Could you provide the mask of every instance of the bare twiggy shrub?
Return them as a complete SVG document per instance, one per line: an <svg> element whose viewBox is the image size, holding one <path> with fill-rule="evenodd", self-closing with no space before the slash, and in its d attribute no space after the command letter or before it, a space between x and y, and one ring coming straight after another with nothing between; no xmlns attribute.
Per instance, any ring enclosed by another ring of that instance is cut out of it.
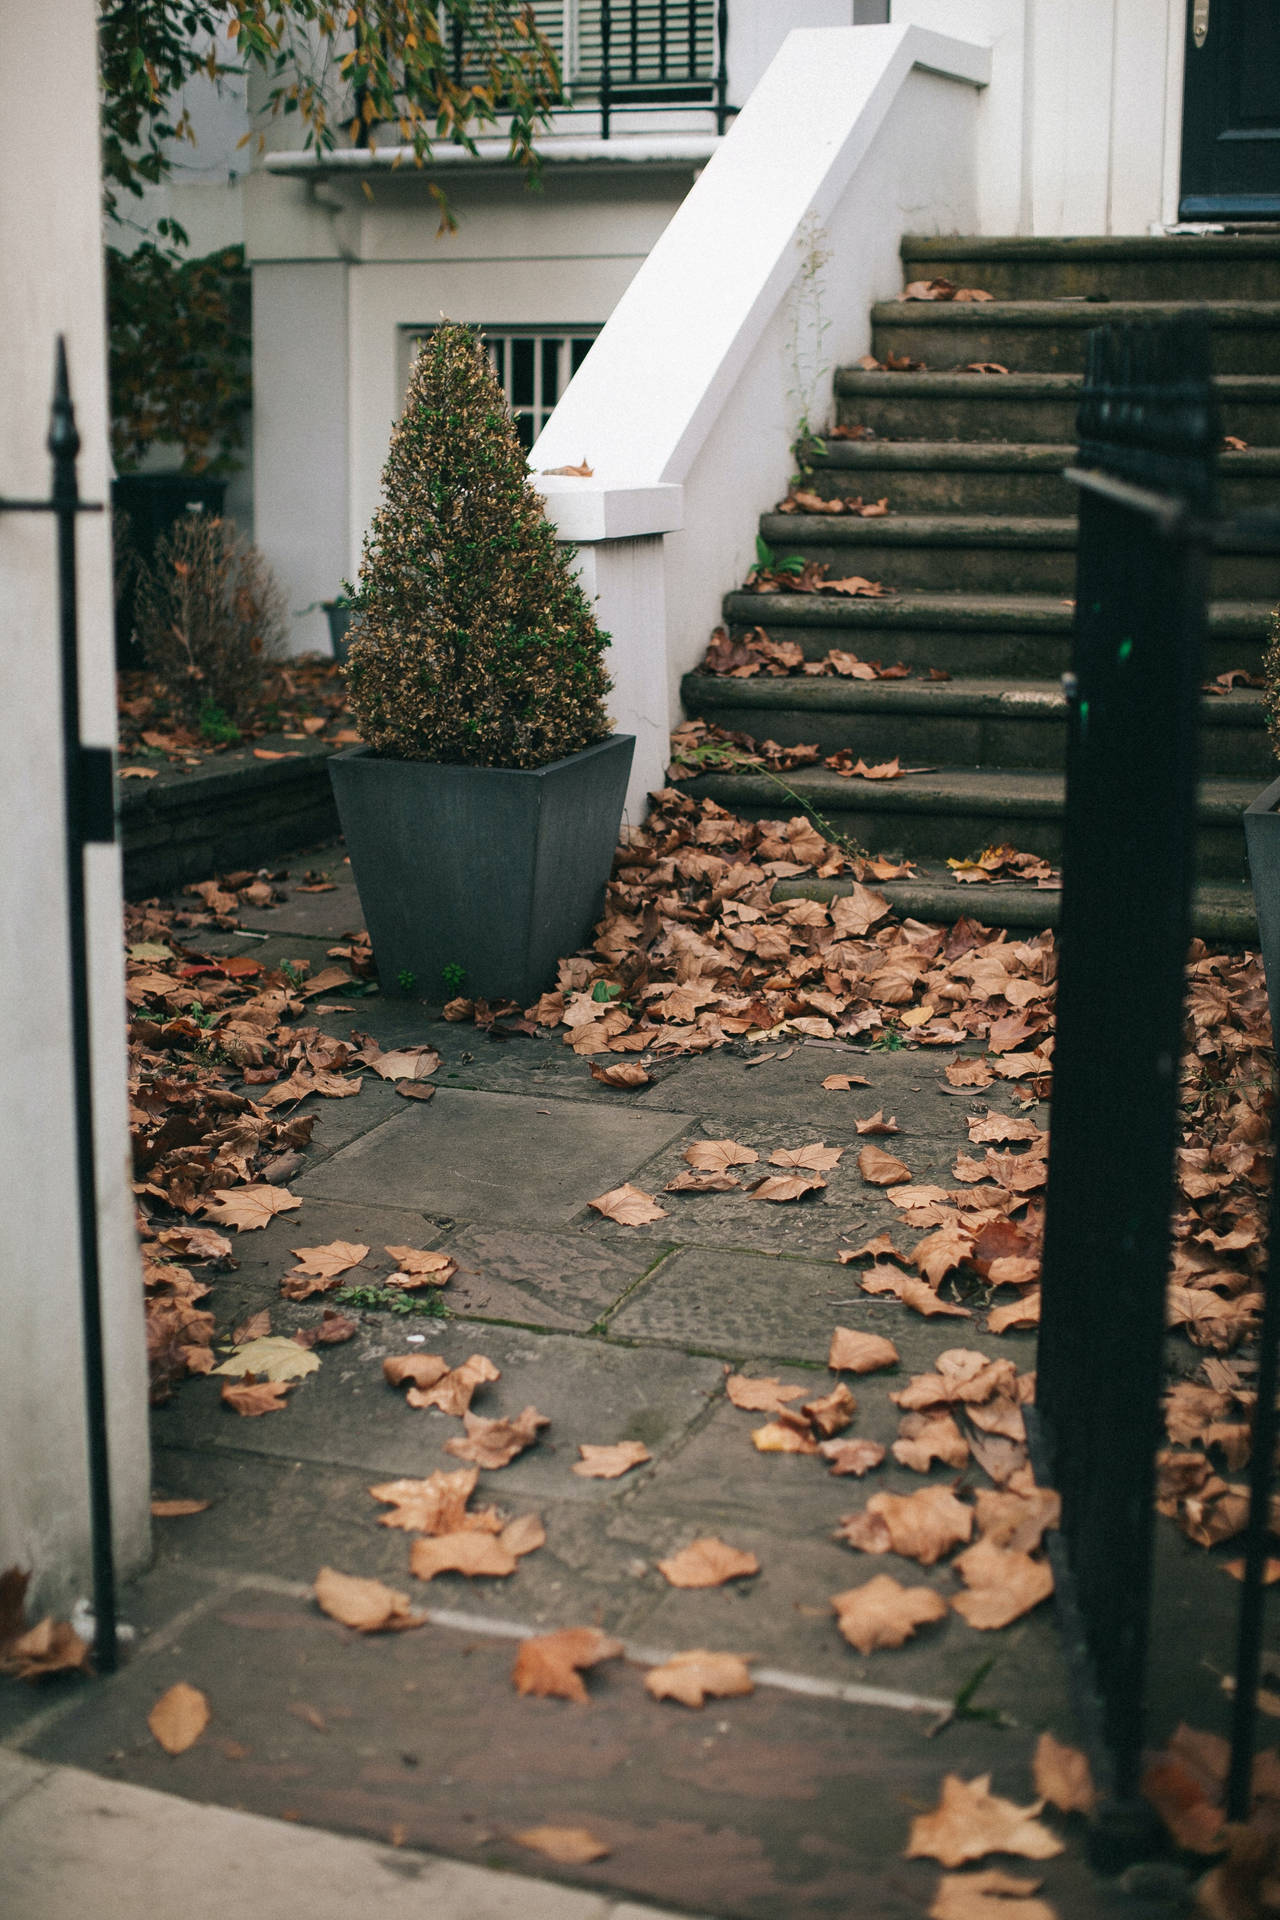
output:
<svg viewBox="0 0 1280 1920"><path fill-rule="evenodd" d="M366 541L354 612L357 625L346 669L352 712L364 738L377 752L391 757L510 767L538 767L600 740L610 732L603 701L609 685L603 658L607 643L532 485L511 416L477 333L446 323L422 346L383 474L383 501Z"/></svg>
<svg viewBox="0 0 1280 1920"><path fill-rule="evenodd" d="M232 521L195 514L180 520L158 544L151 564L140 570L137 594L136 632L146 660L180 710L194 721L207 709L217 709L230 721L246 720L263 698L269 663L280 653L285 633L285 601L260 550L239 536Z"/></svg>

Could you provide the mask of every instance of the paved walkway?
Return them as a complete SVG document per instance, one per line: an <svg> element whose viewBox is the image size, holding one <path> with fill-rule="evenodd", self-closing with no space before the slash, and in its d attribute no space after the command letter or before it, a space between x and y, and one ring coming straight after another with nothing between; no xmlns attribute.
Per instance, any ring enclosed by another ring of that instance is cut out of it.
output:
<svg viewBox="0 0 1280 1920"><path fill-rule="evenodd" d="M936 1806L944 1773L992 1774L995 1791L1031 1801L1030 1756L1039 1729L1075 1740L1049 1608L990 1635L952 1615L900 1650L861 1657L836 1632L829 1597L882 1571L950 1595L959 1585L948 1569L851 1553L831 1530L874 1489L914 1492L923 1480L889 1460L870 1482L830 1476L819 1459L758 1453L723 1387L728 1364L826 1392L826 1349L835 1323L892 1337L902 1369L857 1380L857 1435L890 1443L898 1431L893 1386L959 1343L1035 1364L1032 1335L982 1336L979 1321L929 1320L858 1293L837 1252L892 1224L892 1208L857 1175L855 1121L882 1107L903 1125L893 1144L920 1180L948 1179L972 1103L947 1089L936 1053L862 1053L810 1041L759 1065L730 1050L658 1064L641 1092L605 1089L557 1038L493 1040L401 1000L372 998L320 1020L330 1032L369 1028L384 1045L430 1042L443 1056L431 1102L412 1102L369 1074L357 1099L320 1101L313 1146L291 1184L303 1207L236 1241L237 1272L217 1277L211 1304L224 1331L269 1306L276 1333L317 1320L320 1301L293 1307L278 1292L294 1248L340 1239L369 1244L372 1274L388 1272L387 1244L446 1249L459 1261L444 1321L361 1312L357 1338L330 1348L278 1415L241 1420L220 1404L217 1380L189 1380L154 1420L156 1493L209 1499L207 1512L156 1523L156 1562L124 1599L137 1651L111 1681L0 1690L0 1772L0 1846L11 1866L5 1920L58 1920L72 1912L210 1915L239 1908L325 1920L331 1911L473 1920L508 1914L623 1920L627 1900L744 1920L915 1919L928 1911L940 1869L901 1857L912 1815ZM381 1374L387 1354L487 1355L502 1371L475 1411L511 1415L531 1404L551 1419L540 1444L482 1480L478 1498L543 1516L548 1540L508 1580L412 1579L407 1534L379 1524L370 1484L457 1465L443 1450L458 1421L407 1407ZM601 1220L585 1203L625 1180L659 1193L692 1140L729 1137L767 1153L820 1139L847 1152L816 1198L776 1207L735 1192L662 1197L668 1217L636 1229ZM590 1675L591 1706L516 1696L510 1678L514 1642L526 1632L590 1623L622 1637L629 1656ZM1222 1706L1209 1649L1222 1577L1176 1543L1178 1620L1197 1619L1166 1716L1217 1726ZM219 949L314 962L358 913L350 884L304 896L217 940ZM360 1638L317 1611L310 1585L323 1564L406 1589L433 1617L421 1631ZM665 1652L701 1646L756 1655L757 1691L692 1711L644 1693L644 1666ZM1163 1904L1093 1882L1067 1824L1068 1851L1036 1868L1059 1916L1164 1915ZM656 1572L656 1560L709 1533L759 1556L759 1576L717 1590L678 1591ZM147 1733L146 1712L178 1680L205 1691L213 1718L196 1746L170 1759ZM554 1867L512 1837L538 1825L589 1828L609 1853L586 1867ZM575 1477L578 1444L643 1440L653 1460L619 1481ZM974 1703L993 1717L943 1721L950 1703L990 1660ZM820 1081L851 1064L871 1085L834 1095Z"/></svg>

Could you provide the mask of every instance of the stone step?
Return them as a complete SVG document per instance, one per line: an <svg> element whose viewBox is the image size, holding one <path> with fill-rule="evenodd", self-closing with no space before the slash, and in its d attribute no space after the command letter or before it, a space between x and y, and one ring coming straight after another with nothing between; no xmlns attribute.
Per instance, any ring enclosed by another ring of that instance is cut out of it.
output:
<svg viewBox="0 0 1280 1920"><path fill-rule="evenodd" d="M1035 931L1059 925L1061 890L1008 883L983 884L961 883L947 867L922 863L910 879L874 883L900 916L952 925L962 914L988 926ZM1245 883L1201 882L1194 889L1191 905L1191 934L1212 943L1258 946L1257 918L1251 890ZM780 881L773 890L774 900L815 899L828 902L852 891L850 879L796 879Z"/></svg>
<svg viewBox="0 0 1280 1920"><path fill-rule="evenodd" d="M681 691L686 712L728 729L784 744L817 743L824 755L848 748L872 764L897 757L904 764L937 764L1062 769L1066 742L1066 704L1060 689L1051 682L964 678L938 683L921 680L863 681L834 677L739 678L694 672L684 677ZM1200 755L1204 774L1248 778L1260 787L1275 775L1275 763L1258 691L1243 688L1223 696L1205 696L1201 702Z"/></svg>
<svg viewBox="0 0 1280 1920"><path fill-rule="evenodd" d="M905 236L901 248L904 283L945 277L958 286L979 287L1001 300L1103 294L1127 300L1280 300L1280 237L1269 235L1192 235L1062 238Z"/></svg>
<svg viewBox="0 0 1280 1920"><path fill-rule="evenodd" d="M895 373L847 368L835 372L837 423L847 426L866 425L882 440L1045 442L1074 445L1082 378L1074 373L1014 372L1004 376L948 372ZM1242 438L1252 446L1280 447L1280 377L1239 374L1214 379L1224 432Z"/></svg>
<svg viewBox="0 0 1280 1920"><path fill-rule="evenodd" d="M738 636L758 625L775 636L798 641L808 659L820 659L834 646L889 665L900 660L917 671L935 667L959 675L1055 680L1068 667L1074 613L1064 596L903 592L879 599L737 591L724 596L723 614L731 632ZM1205 665L1206 677L1242 668L1254 674L1259 670L1271 613L1270 602L1224 601L1210 605Z"/></svg>
<svg viewBox="0 0 1280 1920"><path fill-rule="evenodd" d="M1004 515L906 514L867 519L847 515L761 515L760 535L779 558L796 555L828 565L832 579L857 574L897 588L1024 594L1074 593L1076 519ZM1219 598L1267 598L1275 595L1278 569L1274 554L1253 552L1228 529L1211 561L1211 589Z"/></svg>
<svg viewBox="0 0 1280 1920"><path fill-rule="evenodd" d="M934 772L888 781L843 780L825 768L803 768L785 775L785 788L775 779L752 773L705 774L682 784L682 792L711 799L734 812L756 818L783 818L806 808L832 829L873 852L931 862L974 855L989 844L1006 844L1060 862L1064 781L1060 773L1026 769L1014 771L948 766ZM1197 802L1197 877L1241 884L1248 879L1241 813L1258 792L1256 780L1213 778L1201 782ZM1126 868L1123 821L1117 821L1115 851L1117 876Z"/></svg>
<svg viewBox="0 0 1280 1920"><path fill-rule="evenodd" d="M861 441L827 440L825 453L814 454L805 485L825 498L860 495L865 501L888 497L891 512L911 513L1019 514L1074 515L1078 490L1062 476L1077 454L1073 444L934 441L891 441L876 439ZM1219 501L1223 513L1272 505L1280 491L1280 446L1222 454L1219 471Z"/></svg>
<svg viewBox="0 0 1280 1920"><path fill-rule="evenodd" d="M1212 363L1216 372L1263 374L1280 371L1280 302L1235 300L1208 302L1113 300L1103 308L1084 300L1013 300L985 303L886 301L872 308L872 353L882 362L890 354L924 362L926 368L954 368L974 362L1000 363L1012 371L1081 372L1085 366L1087 333L1105 323L1167 321L1183 315L1204 319L1210 327Z"/></svg>

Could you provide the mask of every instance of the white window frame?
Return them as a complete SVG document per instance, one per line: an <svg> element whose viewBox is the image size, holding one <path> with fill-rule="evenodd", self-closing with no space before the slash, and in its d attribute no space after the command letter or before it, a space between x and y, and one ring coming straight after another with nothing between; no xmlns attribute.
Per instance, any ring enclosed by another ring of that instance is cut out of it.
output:
<svg viewBox="0 0 1280 1920"><path fill-rule="evenodd" d="M593 343L603 323L588 323L576 325L561 324L549 327L532 327L515 324L479 327L508 405L517 420L526 415L532 420L532 446L567 389L573 373L573 353L576 343ZM533 345L533 398L531 404L516 405L514 393L512 342L527 341ZM403 378L401 385L402 400L419 345L436 330L432 324L406 326L403 330L405 344L402 356ZM543 387L543 349L546 342L556 342L558 371L556 400L546 403ZM496 349L499 343L508 349L501 357L501 369Z"/></svg>

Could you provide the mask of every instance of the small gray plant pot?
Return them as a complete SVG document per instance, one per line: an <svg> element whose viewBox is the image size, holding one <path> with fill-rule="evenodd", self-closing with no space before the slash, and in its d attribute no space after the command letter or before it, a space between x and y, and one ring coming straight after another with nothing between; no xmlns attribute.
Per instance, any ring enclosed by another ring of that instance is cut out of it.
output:
<svg viewBox="0 0 1280 1920"><path fill-rule="evenodd" d="M346 662L351 641L354 636L352 632L353 610L349 602L337 601L322 602L328 621L330 641L334 657L342 664Z"/></svg>
<svg viewBox="0 0 1280 1920"><path fill-rule="evenodd" d="M1266 978L1273 1033L1280 1037L1280 810L1280 781L1279 777L1245 809L1244 820L1247 854Z"/></svg>
<svg viewBox="0 0 1280 1920"><path fill-rule="evenodd" d="M336 803L383 990L438 1002L451 996L444 970L462 968L464 995L492 1000L509 997L526 1007L554 983L557 961L583 944L602 910L633 755L634 736L617 735L538 769L485 768L383 758L364 746L342 751L328 762Z"/></svg>

